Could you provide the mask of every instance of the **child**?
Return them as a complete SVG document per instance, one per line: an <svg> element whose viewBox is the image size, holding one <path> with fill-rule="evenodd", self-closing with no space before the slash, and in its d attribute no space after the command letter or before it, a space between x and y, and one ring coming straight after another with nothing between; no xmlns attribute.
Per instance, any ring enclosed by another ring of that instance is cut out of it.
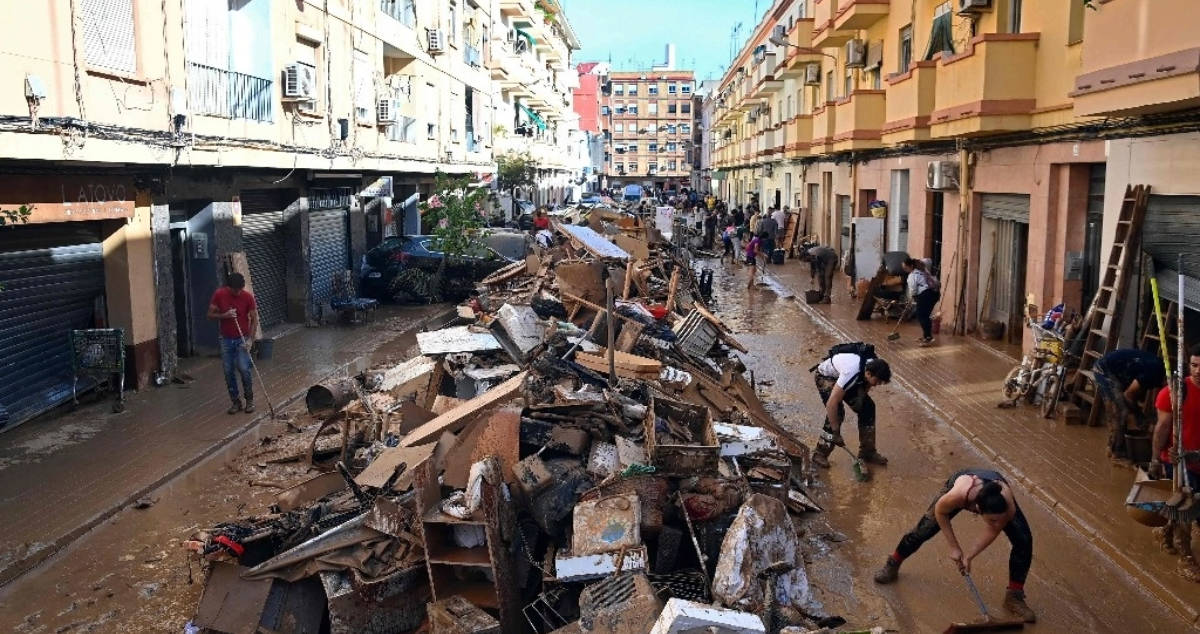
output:
<svg viewBox="0 0 1200 634"><path fill-rule="evenodd" d="M753 287L757 271L757 259L763 238L765 234L758 236L753 236L747 244L745 254L745 262L750 268L750 273L748 281L747 288Z"/></svg>

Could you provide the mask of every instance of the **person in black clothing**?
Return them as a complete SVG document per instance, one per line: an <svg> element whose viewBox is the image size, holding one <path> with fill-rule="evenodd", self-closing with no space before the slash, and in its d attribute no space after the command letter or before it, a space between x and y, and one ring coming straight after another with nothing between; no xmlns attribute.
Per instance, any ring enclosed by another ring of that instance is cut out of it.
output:
<svg viewBox="0 0 1200 634"><path fill-rule="evenodd" d="M939 532L943 533L950 549L948 557L960 573L969 573L973 559L992 544L1002 531L1010 541L1009 582L1003 606L1010 612L1031 623L1036 621L1036 615L1025 602L1024 585L1032 562L1033 538L1029 524L1016 502L1011 487L1000 473L987 469L964 469L951 475L935 499L913 529L903 536L893 553L874 577L876 583L887 584L896 581L901 563ZM962 510L977 514L985 523L984 533L976 544L964 554L950 522Z"/></svg>
<svg viewBox="0 0 1200 634"><path fill-rule="evenodd" d="M1136 349L1123 349L1110 352L1096 361L1093 373L1098 393L1103 403L1110 432L1108 452L1111 457L1120 458L1126 457L1125 435L1130 417L1134 417L1136 425L1137 417L1135 404L1146 389L1153 394L1165 384L1165 370L1163 362L1156 354Z"/></svg>
<svg viewBox="0 0 1200 634"><path fill-rule="evenodd" d="M717 215L715 211L706 209L704 221L704 237L705 249L713 249L717 226Z"/></svg>
<svg viewBox="0 0 1200 634"><path fill-rule="evenodd" d="M924 263L911 257L904 260L902 267L907 276L907 288L912 301L916 308L916 315L922 330L922 338L919 345L927 346L933 343L932 330L932 312L940 297L940 284L931 274L927 272Z"/></svg>
<svg viewBox="0 0 1200 634"><path fill-rule="evenodd" d="M821 303L830 304L834 275L836 271L838 262L838 253L830 247L822 245L816 245L802 251L801 259L810 263L810 281L819 281L819 289L821 293Z"/></svg>
<svg viewBox="0 0 1200 634"><path fill-rule="evenodd" d="M733 222L732 224L736 227L742 227L745 223L746 218L745 214L740 206L734 208L733 213Z"/></svg>

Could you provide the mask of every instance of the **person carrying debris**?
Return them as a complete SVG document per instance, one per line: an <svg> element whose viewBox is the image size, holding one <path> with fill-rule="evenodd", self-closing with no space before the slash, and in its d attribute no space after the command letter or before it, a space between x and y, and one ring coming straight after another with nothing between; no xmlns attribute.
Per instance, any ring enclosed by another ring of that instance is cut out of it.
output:
<svg viewBox="0 0 1200 634"><path fill-rule="evenodd" d="M817 245L803 252L801 257L810 263L810 283L814 280L818 280L821 294L821 303L830 304L833 280L838 264L838 254L832 247L821 245Z"/></svg>
<svg viewBox="0 0 1200 634"><path fill-rule="evenodd" d="M1181 410L1181 436L1186 468L1184 483L1194 492L1200 490L1200 343L1189 348L1188 373L1183 382L1184 388ZM1173 477L1180 449L1175 446L1171 392L1169 387L1164 387L1159 392L1156 399L1157 420L1152 439L1153 458L1150 463L1149 474L1152 478ZM1200 567L1195 560L1191 545L1191 533L1187 523L1172 521L1165 526L1154 530L1162 548L1169 553L1180 555L1182 561L1178 569L1181 575L1194 582L1200 582Z"/></svg>
<svg viewBox="0 0 1200 634"><path fill-rule="evenodd" d="M255 298L251 292L245 290L245 280L242 274L234 272L228 275L226 285L217 289L212 296L207 314L208 319L219 321L221 356L225 380L232 404L226 412L231 415L243 411L250 413L255 412L249 351L258 325L258 316ZM240 374L245 400L244 408L239 397L237 378Z"/></svg>
<svg viewBox="0 0 1200 634"><path fill-rule="evenodd" d="M960 573L969 573L972 560L992 544L1002 531L1010 541L1009 582L1003 605L1010 612L1029 623L1036 622L1036 615L1025 602L1024 584L1032 562L1033 538L1029 524L1016 502L1011 487L1004 477L996 471L985 469L964 469L953 474L946 482L937 497L912 530L902 537L896 549L873 578L877 583L888 584L896 581L901 563L940 531L950 547L948 556ZM979 515L985 523L985 530L978 542L964 554L950 522L962 510Z"/></svg>
<svg viewBox="0 0 1200 634"><path fill-rule="evenodd" d="M817 389L826 408L823 432L813 454L813 462L824 469L830 466L829 457L835 446L846 446L841 434L846 405L857 414L860 447L858 455L862 461L883 466L889 461L876 450L875 404L869 395L869 388L890 382L891 372L889 365L875 354L874 346L860 342L834 345L827 357L811 369Z"/></svg>
<svg viewBox="0 0 1200 634"><path fill-rule="evenodd" d="M1144 391L1157 390L1164 386L1166 378L1163 362L1155 353L1134 349L1121 349L1108 353L1096 361L1094 368L1094 378L1098 392L1102 400L1110 431L1108 451L1110 457L1122 458L1126 456L1125 434L1130 416L1137 418L1136 409L1133 405Z"/></svg>
<svg viewBox="0 0 1200 634"><path fill-rule="evenodd" d="M905 259L901 266L907 274L907 288L911 301L916 305L916 315L922 330L921 346L928 346L933 343L932 328L932 312L940 297L940 283L932 274L927 271L924 261L909 257Z"/></svg>

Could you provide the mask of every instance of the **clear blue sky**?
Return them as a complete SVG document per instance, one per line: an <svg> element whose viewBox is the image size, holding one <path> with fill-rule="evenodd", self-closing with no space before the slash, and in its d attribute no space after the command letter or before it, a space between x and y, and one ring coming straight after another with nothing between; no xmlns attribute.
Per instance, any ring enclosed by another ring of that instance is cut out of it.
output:
<svg viewBox="0 0 1200 634"><path fill-rule="evenodd" d="M664 61L666 43L676 44L676 68L696 70L697 80L718 79L730 62L731 34L736 24L742 23L736 42L738 51L763 14L773 2L768 0L561 0L567 17L584 47L573 55L573 62L611 61L614 70L638 70Z"/></svg>

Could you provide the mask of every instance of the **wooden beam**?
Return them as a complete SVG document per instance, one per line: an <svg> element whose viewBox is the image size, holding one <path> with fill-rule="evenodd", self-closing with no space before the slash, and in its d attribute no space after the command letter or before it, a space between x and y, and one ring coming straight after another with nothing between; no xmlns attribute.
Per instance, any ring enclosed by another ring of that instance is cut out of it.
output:
<svg viewBox="0 0 1200 634"><path fill-rule="evenodd" d="M517 395L529 371L522 371L508 380L477 396L456 406L417 428L401 440L400 446L409 447L434 441L445 431L455 432L460 430L482 413L494 406Z"/></svg>

